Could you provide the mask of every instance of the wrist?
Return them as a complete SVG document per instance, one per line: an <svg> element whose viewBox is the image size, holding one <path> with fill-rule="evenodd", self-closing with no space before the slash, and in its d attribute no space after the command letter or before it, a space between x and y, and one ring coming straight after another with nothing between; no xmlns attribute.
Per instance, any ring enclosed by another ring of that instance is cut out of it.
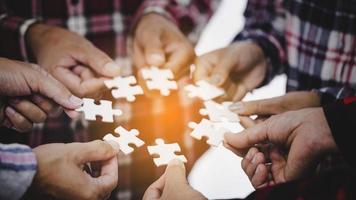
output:
<svg viewBox="0 0 356 200"><path fill-rule="evenodd" d="M334 139L330 128L325 115L323 108L319 107L317 107L315 112L316 112L315 116L320 118L320 128L319 130L322 135L320 139L321 145L321 150L322 148L321 154L324 155L330 153L334 153L338 151L338 148Z"/></svg>
<svg viewBox="0 0 356 200"><path fill-rule="evenodd" d="M26 43L28 47L28 48L33 55L30 56L34 56L36 59L36 55L40 47L41 41L43 40L43 36L49 31L51 27L47 25L39 23L35 24L33 24L28 30L25 36Z"/></svg>

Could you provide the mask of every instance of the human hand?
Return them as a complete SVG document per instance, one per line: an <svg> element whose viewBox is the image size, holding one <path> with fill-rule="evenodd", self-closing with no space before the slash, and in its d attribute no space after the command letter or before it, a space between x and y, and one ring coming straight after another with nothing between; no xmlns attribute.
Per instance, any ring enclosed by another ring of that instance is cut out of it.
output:
<svg viewBox="0 0 356 200"><path fill-rule="evenodd" d="M177 26L161 15L152 13L153 14L148 14L142 17L139 21L134 32L132 47L132 52L133 61L136 67L141 68L153 65L156 66L171 69L177 78L189 73L189 66L194 61L195 55L194 49L192 45L179 29L178 30Z"/></svg>
<svg viewBox="0 0 356 200"><path fill-rule="evenodd" d="M338 151L334 140L322 109L318 108L309 108L296 111L291 111L270 117L265 121L245 130L238 134L225 134L225 146L231 150L236 154L244 157L242 161L242 167L250 179L254 187L259 187L288 181L302 177L312 171L320 158L327 153ZM267 144L270 145L269 152L260 152L256 146ZM265 166L269 159L272 164L269 166ZM250 149L246 155L246 149Z"/></svg>
<svg viewBox="0 0 356 200"><path fill-rule="evenodd" d="M96 47L86 39L77 34L61 28L40 24L35 24L29 30L27 36L27 40L37 61L40 66L45 68L49 73L67 87L72 92L79 97L98 96L98 91L105 89L104 82L105 78L117 76L120 72L119 68L110 57Z"/></svg>
<svg viewBox="0 0 356 200"><path fill-rule="evenodd" d="M5 113L0 121L5 126L14 128L19 131L23 132L31 129L33 123L38 123L42 122L46 119L47 115L54 111L57 103L65 109L72 110L79 107L82 103L81 99L75 96L59 82L37 65L20 62L2 58L0 58L0 95L2 98L2 109ZM73 114L73 112L68 111L69 116Z"/></svg>
<svg viewBox="0 0 356 200"><path fill-rule="evenodd" d="M245 94L261 84L265 76L267 66L267 62L262 50L257 44L250 42L236 42L227 47L210 52L197 58L195 63L196 67L194 75L195 81L201 80L205 80L216 86L225 88L227 94L227 98L236 101L241 100L245 95Z"/></svg>
<svg viewBox="0 0 356 200"><path fill-rule="evenodd" d="M186 177L186 172L184 164L179 160L176 159L171 161L167 167L165 172L159 179L149 186L144 195L142 200L152 200L167 199L171 200L186 199L199 200L206 199L201 193L193 189L189 184Z"/></svg>
<svg viewBox="0 0 356 200"><path fill-rule="evenodd" d="M117 186L118 178L118 173L117 154L119 148L104 141L97 140L87 143L51 144L43 145L38 147L33 150L37 158L38 168L31 187L31 192L36 193L46 193L43 195L48 195L60 199L107 199L113 189ZM100 165L98 176L93 176L85 171L85 167L88 163Z"/></svg>

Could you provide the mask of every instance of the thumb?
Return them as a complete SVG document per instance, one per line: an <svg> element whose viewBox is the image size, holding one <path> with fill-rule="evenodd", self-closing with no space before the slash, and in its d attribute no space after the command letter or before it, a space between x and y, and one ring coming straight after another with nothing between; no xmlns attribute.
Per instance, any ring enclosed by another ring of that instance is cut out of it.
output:
<svg viewBox="0 0 356 200"><path fill-rule="evenodd" d="M223 59L222 57L222 61L216 65L214 69L212 71L209 80L210 83L216 86L220 86L225 83L229 76L231 70L234 66L235 63L234 63L233 59Z"/></svg>
<svg viewBox="0 0 356 200"><path fill-rule="evenodd" d="M77 153L76 151L78 164L80 164L97 161L104 161L108 160L114 156L119 152L119 148L117 144L111 143L104 141L100 140L96 140L91 142L85 143L79 143L77 147Z"/></svg>
<svg viewBox="0 0 356 200"><path fill-rule="evenodd" d="M83 64L87 65L93 69L94 71L103 76L112 77L114 77L120 75L120 68L110 57L100 50L91 44L88 46L90 47L85 49L81 55L77 57Z"/></svg>
<svg viewBox="0 0 356 200"><path fill-rule="evenodd" d="M159 38L157 37L159 36L155 36L143 42L143 44L141 44L144 48L144 53L146 61L149 64L147 65L162 66L166 62L165 58L165 54L163 50L163 47Z"/></svg>
<svg viewBox="0 0 356 200"><path fill-rule="evenodd" d="M31 90L47 97L51 99L57 103L65 108L69 109L73 109L77 108L82 104L82 100L74 95L63 85L44 70L39 67L39 66L31 64L31 68L34 69L27 73L23 73Z"/></svg>
<svg viewBox="0 0 356 200"><path fill-rule="evenodd" d="M250 116L251 115L272 115L280 113L281 107L279 103L278 96L277 98L273 98L260 100L257 100L245 102L237 102L231 105L229 108L233 111L240 115Z"/></svg>
<svg viewBox="0 0 356 200"><path fill-rule="evenodd" d="M188 183L186 176L186 170L184 165L183 162L178 159L173 159L175 160L170 161L166 169L165 174L166 181L165 184L166 186L169 185L176 187L178 187L182 184L185 185L189 184ZM177 185L178 184L180 185Z"/></svg>
<svg viewBox="0 0 356 200"><path fill-rule="evenodd" d="M241 132L237 134L226 133L224 137L226 145L227 146L234 149L239 150L237 151L244 149L249 148L255 145L263 142L267 140L268 138L267 130L268 124L267 126L268 120L265 121L250 128L248 128Z"/></svg>

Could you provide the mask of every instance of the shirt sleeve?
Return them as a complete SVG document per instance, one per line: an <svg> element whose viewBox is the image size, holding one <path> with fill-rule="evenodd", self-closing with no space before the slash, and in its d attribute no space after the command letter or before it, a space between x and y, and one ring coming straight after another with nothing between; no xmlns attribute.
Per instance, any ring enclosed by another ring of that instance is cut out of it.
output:
<svg viewBox="0 0 356 200"><path fill-rule="evenodd" d="M18 16L14 16L8 13L4 2L0 0L0 12L3 12L0 15L0 56L6 57L12 59L27 61L28 59L25 40L25 35L29 27L37 21L36 19L32 18L25 18Z"/></svg>
<svg viewBox="0 0 356 200"><path fill-rule="evenodd" d="M313 91L317 92L320 98L321 105L325 105L337 101L335 100L341 99L352 96L356 96L356 89L349 86L341 86L339 87L326 87L315 90Z"/></svg>
<svg viewBox="0 0 356 200"><path fill-rule="evenodd" d="M284 32L285 11L282 4L282 0L249 0L246 9L244 13L245 19L245 26L243 30L234 38L234 42L239 41L243 41L247 40L252 41L256 43L260 46L264 53L268 61L268 65L267 72L265 79L262 84L266 84L273 79L275 75L280 74L284 72L284 68L287 64L286 51Z"/></svg>
<svg viewBox="0 0 356 200"><path fill-rule="evenodd" d="M214 12L218 5L219 0L188 0L184 1L180 0L145 0L142 4L137 13L134 21L137 22L139 18L146 14L154 12L162 15L169 19L179 27L180 29L191 41L196 42L198 39L201 32Z"/></svg>
<svg viewBox="0 0 356 200"><path fill-rule="evenodd" d="M356 133L356 96L345 98L330 104L324 105L323 108L327 121L333 135L335 142L344 158L351 166L356 167L356 158L354 154L354 146L355 146L353 138L355 137L352 135Z"/></svg>
<svg viewBox="0 0 356 200"><path fill-rule="evenodd" d="M37 168L37 162L35 154L32 151L30 147L24 145L16 144L5 145L0 143L0 199L16 200L21 198L25 193L31 184Z"/></svg>

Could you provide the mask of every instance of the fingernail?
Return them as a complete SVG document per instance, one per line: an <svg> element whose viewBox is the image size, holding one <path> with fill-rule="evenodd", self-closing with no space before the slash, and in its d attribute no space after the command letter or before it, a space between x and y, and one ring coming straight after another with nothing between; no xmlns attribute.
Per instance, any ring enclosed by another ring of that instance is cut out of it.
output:
<svg viewBox="0 0 356 200"><path fill-rule="evenodd" d="M110 62L106 64L105 63L104 70L110 74L112 74L114 76L118 75L120 72L120 67L114 62Z"/></svg>
<svg viewBox="0 0 356 200"><path fill-rule="evenodd" d="M175 165L180 166L182 165L182 161L178 159L174 159L170 161L169 164L171 166Z"/></svg>
<svg viewBox="0 0 356 200"><path fill-rule="evenodd" d="M256 157L257 153L253 158L251 162L253 164L255 164L257 159L257 155Z"/></svg>
<svg viewBox="0 0 356 200"><path fill-rule="evenodd" d="M5 113L9 116L12 116L16 114L16 112L12 107L8 107L5 109Z"/></svg>
<svg viewBox="0 0 356 200"><path fill-rule="evenodd" d="M70 110L64 110L65 113L72 119L77 119L81 114L76 111Z"/></svg>
<svg viewBox="0 0 356 200"><path fill-rule="evenodd" d="M262 165L258 165L258 166L255 173L257 174L258 172L259 174L262 169Z"/></svg>
<svg viewBox="0 0 356 200"><path fill-rule="evenodd" d="M120 150L120 147L118 143L111 140L107 140L109 141L105 141L108 143L112 146L116 153L117 151L117 154Z"/></svg>
<svg viewBox="0 0 356 200"><path fill-rule="evenodd" d="M251 160L252 155L251 151L248 151L247 155L244 157L248 160Z"/></svg>
<svg viewBox="0 0 356 200"><path fill-rule="evenodd" d="M243 105L243 103L241 102L237 102L229 106L229 109L233 111L238 111L242 109Z"/></svg>
<svg viewBox="0 0 356 200"><path fill-rule="evenodd" d="M69 99L70 102L73 103L73 106L78 107L82 105L83 103L83 101L79 98L73 95L71 95Z"/></svg>
<svg viewBox="0 0 356 200"><path fill-rule="evenodd" d="M158 63L163 64L163 63L165 59L162 55L157 53L152 53L154 54L150 54L150 60L156 63Z"/></svg>
<svg viewBox="0 0 356 200"><path fill-rule="evenodd" d="M211 83L216 86L220 86L222 80L220 76L218 75L213 75L210 79L210 83Z"/></svg>

